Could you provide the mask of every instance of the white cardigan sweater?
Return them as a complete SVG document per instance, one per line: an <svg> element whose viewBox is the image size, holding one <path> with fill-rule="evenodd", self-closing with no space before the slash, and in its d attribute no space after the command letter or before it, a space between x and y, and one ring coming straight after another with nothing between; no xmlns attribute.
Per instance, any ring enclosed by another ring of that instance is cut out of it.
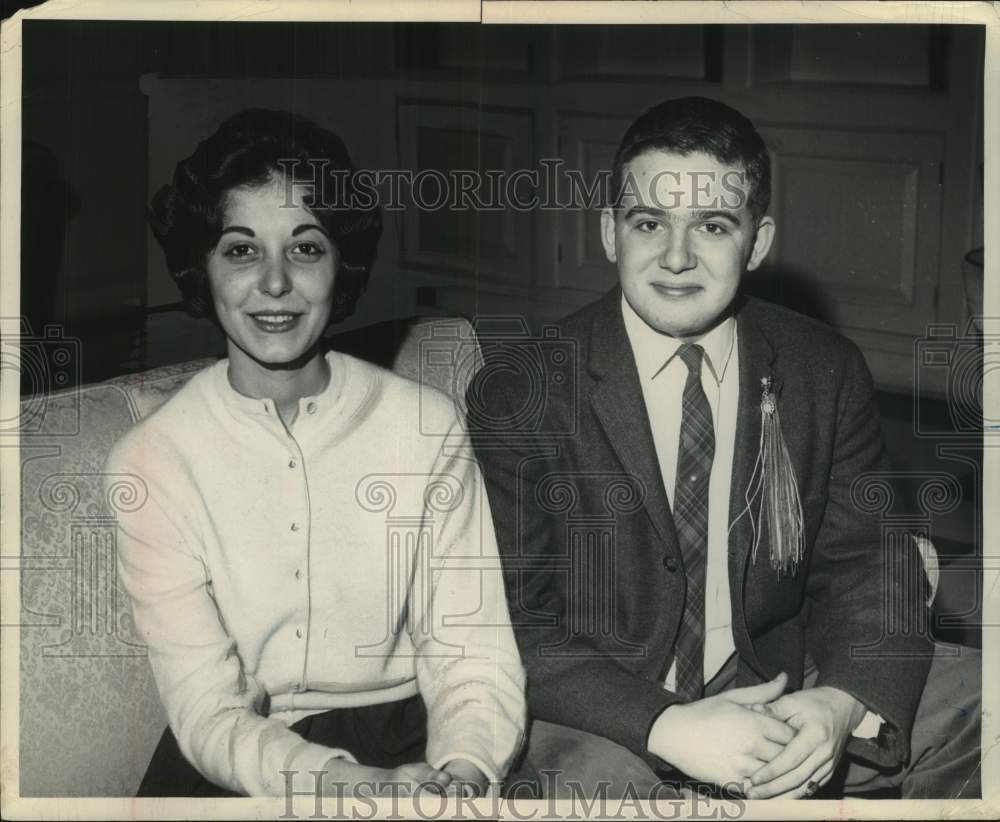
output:
<svg viewBox="0 0 1000 822"><path fill-rule="evenodd" d="M211 782L247 795L281 795L286 785L282 771L298 771L300 784L334 757L352 759L350 752L305 742L287 726L318 710L390 702L420 692L428 710L427 760L436 768L455 758L469 759L494 780L503 776L522 741L525 721L524 675L509 621L488 500L468 440L446 396L346 355L330 353L331 383L320 395L303 398L290 436L277 416L273 401L242 397L230 386L226 359L206 369L115 446L106 467L108 488L125 480L140 488L134 504L119 512L118 560L121 580L131 599L137 630L146 643L160 695L182 752Z"/></svg>

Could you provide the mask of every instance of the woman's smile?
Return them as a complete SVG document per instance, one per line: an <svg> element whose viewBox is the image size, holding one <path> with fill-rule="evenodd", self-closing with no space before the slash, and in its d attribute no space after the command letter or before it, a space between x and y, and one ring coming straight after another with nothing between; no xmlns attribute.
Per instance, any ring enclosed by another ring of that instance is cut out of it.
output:
<svg viewBox="0 0 1000 822"><path fill-rule="evenodd" d="M302 314L290 312L255 312L250 315L259 329L265 333L274 334L284 333L293 329L300 321Z"/></svg>

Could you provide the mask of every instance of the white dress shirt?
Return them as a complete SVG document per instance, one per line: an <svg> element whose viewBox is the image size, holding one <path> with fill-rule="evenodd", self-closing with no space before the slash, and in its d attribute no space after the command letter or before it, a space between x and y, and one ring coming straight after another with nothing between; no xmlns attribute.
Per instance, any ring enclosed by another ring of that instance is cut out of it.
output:
<svg viewBox="0 0 1000 822"><path fill-rule="evenodd" d="M728 572L728 513L739 394L738 349L735 318L730 317L696 341L704 350L701 372L702 386L711 408L715 438L715 449L709 486L707 563L706 568L704 674L706 683L719 671L734 651ZM639 372L640 381L665 490L672 509L682 413L683 390L688 374L687 365L676 355L683 342L678 339L656 331L640 318L623 295L622 308L626 330ZM665 686L674 690L676 665L674 661L666 677Z"/></svg>
<svg viewBox="0 0 1000 822"><path fill-rule="evenodd" d="M701 374L702 386L712 411L715 445L709 489L705 614L704 681L708 682L720 671L735 650L732 632L731 601L728 574L728 518L739 394L739 360L736 320L730 317L695 342L704 349ZM683 341L653 330L634 310L623 294L622 309L627 335L635 358L662 478L669 502L673 506L682 411L682 396L689 369L676 354ZM874 738L884 720L869 710L852 734L857 738ZM666 676L665 687L674 691L676 678L676 664L674 660Z"/></svg>

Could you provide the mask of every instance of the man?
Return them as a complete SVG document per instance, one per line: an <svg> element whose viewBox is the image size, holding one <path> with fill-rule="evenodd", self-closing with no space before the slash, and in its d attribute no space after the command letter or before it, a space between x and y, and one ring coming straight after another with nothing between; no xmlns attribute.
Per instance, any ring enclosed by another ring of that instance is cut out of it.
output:
<svg viewBox="0 0 1000 822"><path fill-rule="evenodd" d="M979 660L966 648L956 660L935 647L926 630L927 585L917 549L909 540L883 548L878 515L864 511L856 480L886 467L870 375L858 348L829 328L787 310L740 295L740 278L765 260L777 229L768 212L771 166L765 145L749 120L718 101L686 97L654 106L629 128L616 154L612 178L613 204L601 213L601 238L608 260L617 266L620 286L561 323L557 333L533 344L485 345L486 364L468 393L469 413L500 542L512 616L528 675L528 702L535 718L528 754L537 767L559 773L554 791L567 795L575 779L585 791L610 781L612 793L650 794L661 777L707 784L755 798L811 796L837 776L828 790L900 788L904 796L978 796Z"/></svg>

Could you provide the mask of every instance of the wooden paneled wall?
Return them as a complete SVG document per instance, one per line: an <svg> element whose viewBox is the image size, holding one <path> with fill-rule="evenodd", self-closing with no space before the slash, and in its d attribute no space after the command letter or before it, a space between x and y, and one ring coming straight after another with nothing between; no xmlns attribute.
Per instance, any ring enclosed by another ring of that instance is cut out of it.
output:
<svg viewBox="0 0 1000 822"><path fill-rule="evenodd" d="M371 290L356 321L365 322L417 308L417 287L433 288L438 309L474 314L517 314L536 327L594 299L616 280L600 246L596 208L516 208L533 194L554 204L567 196L565 171L574 170L588 183L608 168L619 138L634 117L659 100L691 94L717 97L740 109L756 123L773 151L774 167L772 214L778 223L777 241L766 266L749 280L747 288L839 326L862 346L881 388L943 395L943 370L920 369L914 347L932 325L950 324L960 336L967 322L961 258L982 234L979 176L982 33L970 27L896 26L473 27L389 26L366 31L366 49L336 77L209 79L162 75L143 79L150 110L150 191L163 181L174 163L224 116L246 105L291 106L340 131L363 168L423 171L422 201L433 204L438 183L429 172L478 171L483 188L476 193L487 199L489 175L530 171L495 209L414 207L413 194L390 216ZM174 299L156 248L151 246L149 292L152 303Z"/></svg>

